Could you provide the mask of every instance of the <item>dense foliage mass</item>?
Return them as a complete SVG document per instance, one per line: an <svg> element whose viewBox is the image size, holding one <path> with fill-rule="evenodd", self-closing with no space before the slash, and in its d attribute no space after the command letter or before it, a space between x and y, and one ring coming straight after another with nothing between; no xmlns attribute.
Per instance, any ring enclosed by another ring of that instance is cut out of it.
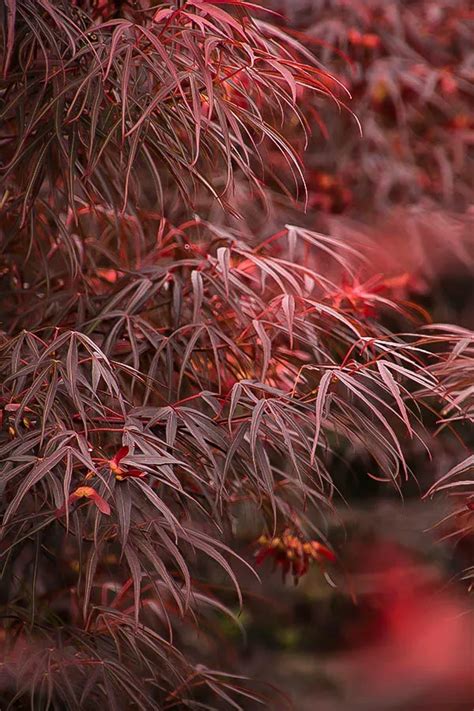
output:
<svg viewBox="0 0 474 711"><path fill-rule="evenodd" d="M413 299L406 274L360 276L368 270L359 248L349 240L323 232L288 206L288 184L309 208L336 213L357 194L356 186L338 185L348 177L366 193L377 186L375 202L389 199L399 182L371 157L370 147L379 134L373 120L361 115L368 138L362 145L347 89L329 52L284 32L276 18L243 1L191 0L163 3L79 0L3 0L0 4L3 60L1 118L2 175L1 328L1 520L2 708L134 708L249 708L260 693L214 665L212 645L199 643L195 627L212 636L213 616L228 613L229 582L241 603L239 574L252 564L231 550L240 503L251 506L261 532L259 558L270 557L297 581L312 562L338 575L338 561L325 534L325 521L341 494L333 473L359 466L363 474L400 490L414 475L412 461L426 460L435 437L461 436L472 412L473 334L462 327L419 327L428 315ZM385 104L394 142L386 145L386 160L393 167L395 150L417 171L427 172L434 196L453 194L462 206L473 188L444 169L454 133L462 165L465 127L448 124L463 114L464 67L460 64L425 82L424 102L434 114L447 113L443 136L432 156L428 136L418 137L416 123L423 106L406 116L396 83L402 70L396 67L383 80L360 75L361 105ZM338 112L346 141L344 165L334 148L332 174L315 161L316 178L306 174L300 157L314 125L330 127ZM471 457L440 479L439 467L432 468L429 495L458 479L459 489L470 486ZM382 50L371 25L349 35L365 59ZM435 88L440 80L448 97L441 105ZM459 506L470 514L471 500L464 495ZM337 24L327 42L338 45ZM410 175L406 181L410 191L420 189Z"/></svg>

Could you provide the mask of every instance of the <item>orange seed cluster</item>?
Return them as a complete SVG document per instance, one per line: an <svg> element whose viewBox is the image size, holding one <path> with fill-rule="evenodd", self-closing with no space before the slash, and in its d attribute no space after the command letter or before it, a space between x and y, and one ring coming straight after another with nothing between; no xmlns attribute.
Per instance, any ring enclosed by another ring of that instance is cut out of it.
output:
<svg viewBox="0 0 474 711"><path fill-rule="evenodd" d="M315 562L321 565L324 559L334 562L335 558L334 553L320 543L314 540L304 541L296 535L292 534L289 530L285 530L280 537L271 537L263 535L259 538L258 543L260 547L256 555L256 563L260 565L267 557L273 557L274 567L280 566L284 581L290 570L294 580L296 585L300 578L308 572L311 563Z"/></svg>

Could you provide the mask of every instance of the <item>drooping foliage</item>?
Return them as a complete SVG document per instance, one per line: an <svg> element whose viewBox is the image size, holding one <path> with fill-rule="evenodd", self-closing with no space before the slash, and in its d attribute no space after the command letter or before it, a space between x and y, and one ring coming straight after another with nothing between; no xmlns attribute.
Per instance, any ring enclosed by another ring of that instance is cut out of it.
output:
<svg viewBox="0 0 474 711"><path fill-rule="evenodd" d="M82 708L195 708L248 707L260 694L213 665L192 635L196 625L212 626L212 614L231 614L207 578L219 567L240 602L239 570L249 563L232 552L232 533L239 501L252 504L267 543L284 531L289 541L309 541L334 565L323 522L339 494L331 471L358 458L369 475L400 489L412 475L406 449L429 445L439 408L451 419L465 412L466 388L458 372L473 342L464 333L413 332L421 310L397 296L397 282L357 281L360 257L350 244L290 223L262 239L236 219L250 201L264 209L268 187L282 196L290 183L305 198L301 150L324 104L346 112L347 91L305 48L249 3L190 0L174 3L4 0L0 4L3 43L2 116L2 320L1 345L2 465L1 592L3 649L2 708ZM411 334L397 336L390 324Z"/></svg>

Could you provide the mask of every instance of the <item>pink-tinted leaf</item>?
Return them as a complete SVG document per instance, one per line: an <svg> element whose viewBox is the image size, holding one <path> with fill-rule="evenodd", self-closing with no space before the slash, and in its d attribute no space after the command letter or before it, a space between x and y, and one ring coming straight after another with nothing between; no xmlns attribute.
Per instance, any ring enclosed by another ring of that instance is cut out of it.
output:
<svg viewBox="0 0 474 711"><path fill-rule="evenodd" d="M320 430L321 430L323 420L323 416L329 387L333 379L333 375L332 371L328 370L322 376L319 383L317 393L315 405L315 430L311 452L310 461L312 465L314 462L316 451L319 441Z"/></svg>
<svg viewBox="0 0 474 711"><path fill-rule="evenodd" d="M406 407L401 397L399 387L389 370L380 359L376 365L377 366L383 381L387 386L390 392L394 398L400 411L400 413L411 437L413 436L413 433Z"/></svg>
<svg viewBox="0 0 474 711"><path fill-rule="evenodd" d="M263 361L261 375L261 380L264 381L266 376L271 356L271 340L267 334L262 323L255 318L253 321L253 326L259 337L263 351Z"/></svg>
<svg viewBox="0 0 474 711"><path fill-rule="evenodd" d="M287 321L290 341L290 348L293 348L293 330L295 310L295 301L293 295L285 294L282 299L282 307Z"/></svg>

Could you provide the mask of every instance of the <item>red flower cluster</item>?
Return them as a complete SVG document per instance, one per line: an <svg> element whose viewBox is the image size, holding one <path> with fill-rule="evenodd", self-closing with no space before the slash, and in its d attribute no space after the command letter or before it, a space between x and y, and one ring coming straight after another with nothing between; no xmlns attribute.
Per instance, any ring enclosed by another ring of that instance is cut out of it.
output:
<svg viewBox="0 0 474 711"><path fill-rule="evenodd" d="M339 290L328 295L333 307L339 310L345 310L366 318L376 316L376 303L387 303L382 294L395 297L399 300L404 298L409 288L415 284L410 274L406 273L392 278L383 278L381 274L374 275L364 282L355 277L351 283L344 276Z"/></svg>
<svg viewBox="0 0 474 711"><path fill-rule="evenodd" d="M56 516L63 516L67 507L81 499L91 499L101 513L109 516L111 512L109 504L101 497L93 487L87 486L79 486L68 498L67 503L56 511ZM145 472L132 468L125 468L121 465L121 461L129 454L129 447L125 446L120 448L110 460L100 460L106 464L114 475L117 481L121 481L127 478L144 478ZM90 480L96 475L91 470L85 477L86 480Z"/></svg>
<svg viewBox="0 0 474 711"><path fill-rule="evenodd" d="M138 469L130 468L124 469L121 465L121 460L127 456L129 452L129 446L125 446L120 448L113 458L107 461L107 463L111 471L119 482L126 478L143 478L146 474Z"/></svg>
<svg viewBox="0 0 474 711"><path fill-rule="evenodd" d="M378 48L381 44L380 38L374 33L360 33L357 29L353 28L348 31L348 39L351 44L357 47L363 47L367 49L373 49Z"/></svg>
<svg viewBox="0 0 474 711"><path fill-rule="evenodd" d="M135 468L126 468L120 463L129 453L129 446L122 446L111 459L99 459L98 461L99 465L107 465L111 473L113 473L117 481L121 481L127 478L141 478L145 477L145 472ZM92 470L85 476L86 480L93 478L95 474Z"/></svg>
<svg viewBox="0 0 474 711"><path fill-rule="evenodd" d="M256 555L256 564L261 564L267 557L273 557L274 568L280 565L284 581L290 570L296 585L301 577L307 573L311 562L317 562L320 566L324 559L334 562L336 558L333 552L317 541L304 541L286 529L281 537L270 537L263 534L258 541L260 548Z"/></svg>

